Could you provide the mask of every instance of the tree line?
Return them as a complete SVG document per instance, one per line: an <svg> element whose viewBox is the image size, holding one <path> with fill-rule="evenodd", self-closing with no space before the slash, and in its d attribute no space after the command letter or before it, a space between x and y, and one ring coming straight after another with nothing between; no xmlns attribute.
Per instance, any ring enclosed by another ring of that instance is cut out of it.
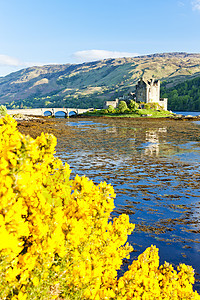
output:
<svg viewBox="0 0 200 300"><path fill-rule="evenodd" d="M200 77L196 77L198 78L191 79L170 88L167 88L167 82L163 82L161 85L161 97L164 98L168 98L168 109L174 111L200 111Z"/></svg>

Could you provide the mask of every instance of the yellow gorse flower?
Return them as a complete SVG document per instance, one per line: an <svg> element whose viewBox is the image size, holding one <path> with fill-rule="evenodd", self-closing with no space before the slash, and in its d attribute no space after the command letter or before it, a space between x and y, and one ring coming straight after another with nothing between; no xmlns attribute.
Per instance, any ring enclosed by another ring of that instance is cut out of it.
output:
<svg viewBox="0 0 200 300"><path fill-rule="evenodd" d="M74 180L70 180L70 170L68 165L63 165L59 159L54 157L56 142L56 138L49 134L43 134L35 139L21 134L17 129L17 122L8 115L0 120L0 299L28 300L37 299L123 299L200 299L199 295L193 291L194 273L192 267L181 264L176 271L170 264L166 263L159 267L158 249L154 246L150 247L134 261L127 272L121 277L117 279L117 272L120 268L124 258L128 258L132 248L127 242L127 236L134 230L134 225L129 223L129 217L123 214L111 221L110 215L114 208L114 202L115 194L112 186L104 182L96 185L85 176L81 177L77 175Z"/></svg>

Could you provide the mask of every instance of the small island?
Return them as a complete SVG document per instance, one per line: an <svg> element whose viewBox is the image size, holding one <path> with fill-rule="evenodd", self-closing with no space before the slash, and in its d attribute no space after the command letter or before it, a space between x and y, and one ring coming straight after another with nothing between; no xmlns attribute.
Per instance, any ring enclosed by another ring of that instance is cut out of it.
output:
<svg viewBox="0 0 200 300"><path fill-rule="evenodd" d="M170 111L167 110L167 98L160 98L160 81L153 78L149 80L144 80L144 78L141 78L136 86L135 92L132 92L125 96L118 98L113 101L106 101L104 104L104 108L85 113L85 115L94 116L102 116L123 117L152 117L156 118L173 116L174 114Z"/></svg>

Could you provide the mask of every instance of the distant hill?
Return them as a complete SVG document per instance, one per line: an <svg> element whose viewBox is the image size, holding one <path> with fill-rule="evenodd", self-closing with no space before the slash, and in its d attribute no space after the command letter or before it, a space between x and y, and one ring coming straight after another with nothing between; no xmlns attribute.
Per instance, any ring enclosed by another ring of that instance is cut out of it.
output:
<svg viewBox="0 0 200 300"><path fill-rule="evenodd" d="M44 66L27 68L0 78L0 103L5 104L8 108L29 107L70 107L85 108L89 107L102 108L104 100L110 100L133 91L138 80L142 76L147 79L154 77L161 80L165 89L163 93L177 84L196 78L200 76L200 54L174 53L163 53L130 58L108 59L89 63L79 64L50 65Z"/></svg>

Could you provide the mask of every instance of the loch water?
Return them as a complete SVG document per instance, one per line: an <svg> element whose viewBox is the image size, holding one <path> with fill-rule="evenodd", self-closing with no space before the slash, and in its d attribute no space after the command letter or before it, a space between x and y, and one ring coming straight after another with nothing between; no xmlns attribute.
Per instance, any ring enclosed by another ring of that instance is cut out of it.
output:
<svg viewBox="0 0 200 300"><path fill-rule="evenodd" d="M195 289L200 293L200 182L200 122L190 121L159 119L155 120L151 119L91 118L72 118L55 120L55 125L59 130L58 142L56 155L69 164L72 171L71 178L76 174L85 175L97 183L104 181L113 185L117 195L115 201L115 209L112 216L116 216L122 213L128 214L132 223L137 225L128 240L134 248L129 262L125 263L124 269L128 268L127 264L151 245L156 245L159 249L160 263L169 262L175 267L180 263L185 263L194 267L196 275Z"/></svg>

